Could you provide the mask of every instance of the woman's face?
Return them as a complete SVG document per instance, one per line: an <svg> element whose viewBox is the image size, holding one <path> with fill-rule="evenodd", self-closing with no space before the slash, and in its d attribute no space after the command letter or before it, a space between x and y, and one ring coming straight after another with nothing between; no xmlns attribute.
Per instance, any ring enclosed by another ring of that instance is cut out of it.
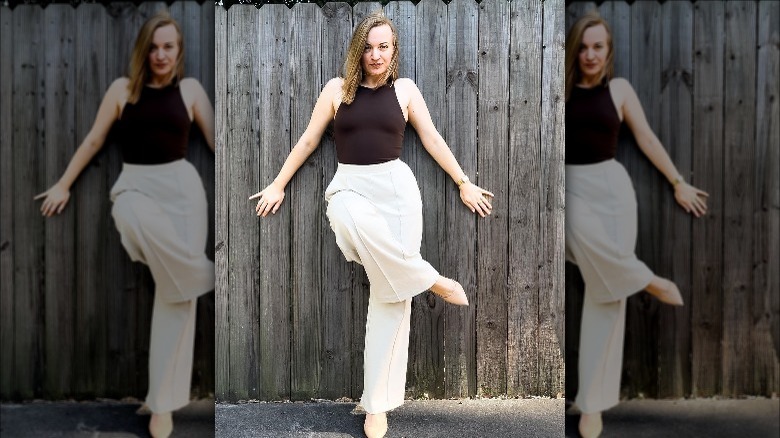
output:
<svg viewBox="0 0 780 438"><path fill-rule="evenodd" d="M172 73L176 67L176 63L180 49L178 41L179 36L174 24L170 24L156 29L153 35L152 41L148 57L148 62L150 70L153 76L159 78L168 78Z"/></svg>
<svg viewBox="0 0 780 438"><path fill-rule="evenodd" d="M608 54L608 33L603 25L599 24L588 28L583 32L582 43L579 53L579 68L584 78L596 78L600 77L605 65Z"/></svg>
<svg viewBox="0 0 780 438"><path fill-rule="evenodd" d="M384 24L371 29L368 34L361 62L363 70L366 76L372 76L381 75L385 73L389 67L394 52L393 39L393 32L389 25Z"/></svg>

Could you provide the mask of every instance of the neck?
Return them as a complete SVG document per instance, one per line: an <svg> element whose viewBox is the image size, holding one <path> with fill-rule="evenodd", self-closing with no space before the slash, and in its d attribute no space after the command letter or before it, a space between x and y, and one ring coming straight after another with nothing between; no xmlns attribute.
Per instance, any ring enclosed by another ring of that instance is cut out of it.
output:
<svg viewBox="0 0 780 438"><path fill-rule="evenodd" d="M602 78L600 75L595 75L593 76L582 76L580 80L577 85L584 88L591 88L601 84Z"/></svg>
<svg viewBox="0 0 780 438"><path fill-rule="evenodd" d="M362 85L369 88L376 88L379 84L381 78L380 75L364 75L360 85Z"/></svg>
<svg viewBox="0 0 780 438"><path fill-rule="evenodd" d="M147 85L153 88L162 88L171 84L173 77L172 75L160 76L153 75L148 79Z"/></svg>

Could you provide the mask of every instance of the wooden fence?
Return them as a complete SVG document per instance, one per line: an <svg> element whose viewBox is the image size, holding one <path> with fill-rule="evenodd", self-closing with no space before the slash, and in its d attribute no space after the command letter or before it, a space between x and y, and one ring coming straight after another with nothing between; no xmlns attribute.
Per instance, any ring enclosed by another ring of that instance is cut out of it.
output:
<svg viewBox="0 0 780 438"><path fill-rule="evenodd" d="M560 1L518 1L426 0L389 2L383 8L399 29L402 76L414 78L423 93L435 123L467 173L480 185L496 193L493 216L480 220L460 202L456 187L425 151L413 130L407 132L402 158L416 174L425 200L423 256L445 275L454 276L466 286L472 305L466 309L448 306L428 293L414 298L407 394L436 398L473 395L555 395L563 390L563 61L564 4ZM227 401L359 397L362 390L364 328L368 297L368 283L361 266L345 263L324 215L323 193L338 164L330 133L289 184L283 206L273 217L259 219L247 197L272 181L291 148L305 128L322 85L339 73L353 27L366 14L383 6L360 2L351 7L346 3L313 4L248 6L236 5L216 11L216 70L217 182L216 254L217 270L217 399Z"/></svg>
<svg viewBox="0 0 780 438"><path fill-rule="evenodd" d="M597 8L610 25L614 34L616 76L627 78L636 89L650 123L685 179L710 193L706 218L694 219L678 207L668 184L642 154L629 134L622 135L618 156L633 179L639 204L638 256L660 275L673 279L679 285L687 305L679 310L660 305L646 294L629 298L622 395L629 397L650 397L770 395L780 392L780 210L780 5L776 2L634 2L602 2ZM577 268L567 267L566 324L567 397L576 391L576 365L582 287ZM584 12L597 6L593 3L573 3L567 6L567 28Z"/></svg>
<svg viewBox="0 0 780 438"><path fill-rule="evenodd" d="M108 145L90 164L73 187L70 205L57 217L44 220L32 198L58 180L77 146L89 131L102 98L112 80L124 74L136 35L144 19L166 5L163 1L136 6L129 2L106 5L19 5L12 9L0 5L0 197L2 204L0 220L0 397L4 400L145 396L147 386L148 352L153 286L147 268L131 262L122 248L110 214L109 190L121 168L119 148ZM176 2L167 7L181 24L185 38L187 75L198 78L213 98L214 62L213 32L214 8L212 3ZM198 396L214 392L214 295L199 300L193 392ZM207 188L210 210L213 215L214 157L199 134L192 136L188 158L198 169Z"/></svg>

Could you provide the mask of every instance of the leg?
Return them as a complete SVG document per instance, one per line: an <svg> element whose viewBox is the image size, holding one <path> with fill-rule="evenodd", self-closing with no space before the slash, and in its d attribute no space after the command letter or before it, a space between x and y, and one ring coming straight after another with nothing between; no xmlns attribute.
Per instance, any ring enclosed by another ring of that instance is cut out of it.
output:
<svg viewBox="0 0 780 438"><path fill-rule="evenodd" d="M580 338L579 375L579 387L575 403L584 414L597 413L610 408L619 402L620 383L625 325L625 314L626 300L603 303L598 303L586 292L584 300Z"/></svg>

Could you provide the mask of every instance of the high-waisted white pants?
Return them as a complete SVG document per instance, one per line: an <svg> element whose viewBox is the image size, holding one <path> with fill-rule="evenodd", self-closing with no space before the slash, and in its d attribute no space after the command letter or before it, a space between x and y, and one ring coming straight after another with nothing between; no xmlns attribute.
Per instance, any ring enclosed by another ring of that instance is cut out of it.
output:
<svg viewBox="0 0 780 438"><path fill-rule="evenodd" d="M575 403L583 413L601 412L619 403L620 381L622 366L626 300L628 296L642 290L650 283L654 274L634 253L637 231L637 207L635 195L630 178L621 164L613 159L594 164L565 166L566 192L565 244L567 260L577 264L584 278L585 289L580 339L578 377L579 387Z"/></svg>
<svg viewBox="0 0 780 438"><path fill-rule="evenodd" d="M161 413L173 411L189 403L192 369L197 297L214 289L214 264L205 256L205 246L208 234L208 217L205 191L197 171L190 163L182 159L170 163L155 165L136 165L125 163L118 179L111 190L112 214L123 245L131 259L148 265L155 283L155 295L150 338L149 367L149 387L146 403L152 412Z"/></svg>
<svg viewBox="0 0 780 438"><path fill-rule="evenodd" d="M429 289L438 279L439 273L420 256L422 229L422 204L416 180L408 166L399 159L374 165L348 165L340 163L332 181L326 190L327 214L338 245L347 260L363 264L370 283L370 291L364 355L364 389L360 404L369 413L385 412L401 405L404 398L409 339L411 304L412 297Z"/></svg>

